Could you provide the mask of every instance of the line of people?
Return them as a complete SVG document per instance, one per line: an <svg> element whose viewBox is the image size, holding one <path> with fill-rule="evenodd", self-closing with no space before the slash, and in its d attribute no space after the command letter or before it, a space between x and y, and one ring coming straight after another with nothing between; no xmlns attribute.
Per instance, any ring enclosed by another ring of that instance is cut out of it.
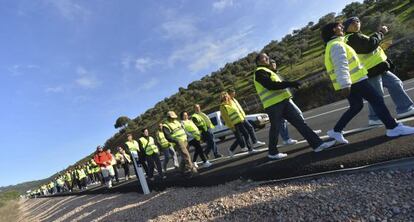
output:
<svg viewBox="0 0 414 222"><path fill-rule="evenodd" d="M286 157L286 153L280 153L277 147L279 134L282 138L285 145L291 145L298 142L288 136L287 122L291 123L307 141L316 153L332 147L336 144L346 144L350 142L344 137L343 130L353 117L359 113L363 107L363 98L369 102L369 125L385 124L386 136L393 137L414 134L414 128L397 122L391 115L384 102L383 95L383 86L387 88L396 107L397 118L405 118L414 115L414 103L404 90L402 82L393 72L395 68L392 62L386 55L380 44L389 28L384 26L370 36L365 35L360 31L361 21L356 17L352 17L342 23L336 22L325 25L321 30L321 36L325 44L325 66L335 91L341 91L346 93L350 108L342 115L333 128L326 133L332 139L324 142L305 122L302 112L292 100L291 88L300 88L300 83L296 81L285 81L278 75L276 62L270 59L266 53L259 53L256 58L256 69L253 76L254 87L270 120L268 159L280 159ZM159 176L164 179L168 164L172 156L174 167L179 169L186 176L191 177L197 173L198 166L196 161L199 156L203 162L203 167L210 167L209 155L212 151L215 158L222 157L217 148L212 131L214 126L208 116L202 112L199 104L194 105L194 114L190 117L187 111L180 112L180 121L174 111L168 111L165 122L159 123L158 129L155 133L155 139L149 135L148 129L143 129L141 137L136 141L131 133L127 135L126 148L127 152L121 147L117 148L118 152L114 157L108 148L105 152L99 145L93 159L89 163L77 166L37 189L34 193L46 195L58 192L71 191L75 183L80 190L86 189L88 184L100 182L111 188L113 178L119 182L117 166L122 166L127 181L129 177L129 167L133 158L142 166L148 178L154 181L154 171L156 167ZM232 130L236 139L227 151L232 158L238 145L242 152L255 153L254 147L266 144L257 140L254 129L246 119L246 114L236 99L234 90L221 93L220 111L226 126ZM190 156L189 147L194 147L194 156ZM207 147L204 151L201 145L202 141L206 142ZM161 164L160 153L164 155L164 160ZM179 162L177 155L177 151L181 157Z"/></svg>

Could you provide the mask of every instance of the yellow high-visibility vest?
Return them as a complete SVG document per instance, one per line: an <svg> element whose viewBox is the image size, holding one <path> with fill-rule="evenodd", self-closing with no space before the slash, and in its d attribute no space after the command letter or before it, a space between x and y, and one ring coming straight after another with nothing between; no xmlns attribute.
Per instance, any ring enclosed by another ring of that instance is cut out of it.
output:
<svg viewBox="0 0 414 222"><path fill-rule="evenodd" d="M185 130L189 133L198 141L202 140L201 139L201 134L199 130L196 125L195 125L193 121L189 120L183 120L182 122Z"/></svg>
<svg viewBox="0 0 414 222"><path fill-rule="evenodd" d="M269 90L267 89L258 82L256 81L255 76L256 76L254 73L254 84L257 94L258 94L264 108L266 108L281 102L292 97L292 95L288 89L273 90ZM265 67L257 67L255 71L256 72L260 70L263 70L269 73L270 73L270 77L273 82L280 82L282 81L278 75L271 70Z"/></svg>
<svg viewBox="0 0 414 222"><path fill-rule="evenodd" d="M140 151L139 148L138 142L135 140L131 140L133 141L128 141L125 143L128 147L128 149L132 152L138 152Z"/></svg>
<svg viewBox="0 0 414 222"><path fill-rule="evenodd" d="M166 139L164 133L160 130L159 129L156 133L156 136L157 142L162 146L160 147L165 149L170 147L171 146L170 142Z"/></svg>
<svg viewBox="0 0 414 222"><path fill-rule="evenodd" d="M155 144L154 139L150 136L149 135L148 139L144 137L142 137L139 139L142 145L143 145L143 149L145 149L145 154L149 156L159 152L158 149L158 148Z"/></svg>
<svg viewBox="0 0 414 222"><path fill-rule="evenodd" d="M384 51L379 45L375 50L367 54L357 54L360 61L364 67L364 68L368 70L383 62L387 60L387 56ZM347 43L350 36L354 34L355 33L350 33L352 34L347 34L344 38L345 43ZM369 38L370 37L363 34L361 34L365 37L369 39Z"/></svg>
<svg viewBox="0 0 414 222"><path fill-rule="evenodd" d="M352 85L357 82L366 76L368 72L363 66L360 61L357 54L352 47L351 47L344 42L344 37L339 37L334 39L333 39L328 42L325 51L325 65L328 74L333 84L335 90L339 90L342 88L337 81L337 75L334 68L333 62L331 61L331 57L330 53L332 45L338 44L345 48L346 52L346 56L348 61L349 71Z"/></svg>
<svg viewBox="0 0 414 222"><path fill-rule="evenodd" d="M181 125L179 121L175 120L171 121L167 121L162 125L170 130L171 136L174 139L178 141L186 141L187 139L187 137L185 131Z"/></svg>

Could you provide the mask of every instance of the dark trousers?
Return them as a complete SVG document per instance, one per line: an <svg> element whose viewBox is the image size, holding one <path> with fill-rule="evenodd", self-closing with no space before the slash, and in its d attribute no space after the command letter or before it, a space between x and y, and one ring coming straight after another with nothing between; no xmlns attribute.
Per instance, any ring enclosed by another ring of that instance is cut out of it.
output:
<svg viewBox="0 0 414 222"><path fill-rule="evenodd" d="M243 124L247 131L253 144L257 143L257 139L255 131L253 126L246 120L243 123Z"/></svg>
<svg viewBox="0 0 414 222"><path fill-rule="evenodd" d="M127 176L130 177L130 172L129 165L127 162L122 164L121 165L124 170L124 174L126 178Z"/></svg>
<svg viewBox="0 0 414 222"><path fill-rule="evenodd" d="M138 152L138 158L137 163L142 165L143 168L146 174L148 175L149 171L148 173L149 170L146 162L147 160L147 156L141 151L142 152Z"/></svg>
<svg viewBox="0 0 414 222"><path fill-rule="evenodd" d="M307 141L312 148L316 148L322 144L323 142L319 137L306 123L302 115L300 110L292 100L288 99L281 102L266 108L265 110L269 117L271 126L269 132L269 155L275 155L279 153L277 147L278 140L280 127L282 118L286 119L286 120L292 124Z"/></svg>
<svg viewBox="0 0 414 222"><path fill-rule="evenodd" d="M387 129L391 129L396 128L397 124L395 120L391 115L384 102L383 98L372 86L367 80L363 80L359 82L352 85L350 93L347 98L349 102L350 107L341 117L336 124L334 128L334 132L341 132L352 119L354 117L362 110L363 106L363 99L367 100L377 115L379 119L383 122Z"/></svg>
<svg viewBox="0 0 414 222"><path fill-rule="evenodd" d="M200 157L201 158L204 163L205 161L206 163L207 159L203 151L202 147L199 140L198 142L196 139L192 139L189 143L189 146L193 146L195 149L193 158L193 162L197 162L196 161L199 155Z"/></svg>
<svg viewBox="0 0 414 222"><path fill-rule="evenodd" d="M119 174L118 170L119 166L120 165L116 164L114 166L113 164L114 174L116 175L114 175L116 182L119 182Z"/></svg>
<svg viewBox="0 0 414 222"><path fill-rule="evenodd" d="M146 156L146 158L148 165L148 177L150 178L154 177L153 176L155 165L160 176L163 176L161 161L160 162L159 154L153 153L155 154L149 155L151 156Z"/></svg>
<svg viewBox="0 0 414 222"><path fill-rule="evenodd" d="M208 131L204 131L202 132L201 133L202 139L206 142L207 146L206 151L205 149L205 154L208 155L210 153L211 149L216 157L218 155L217 146L214 140L214 136L212 132Z"/></svg>
<svg viewBox="0 0 414 222"><path fill-rule="evenodd" d="M236 139L236 141L231 145L230 150L233 151L236 149L237 145L240 145L241 148L247 147L249 150L252 150L252 144L250 143L248 130L245 127L244 121L235 125L234 126L235 130L234 132Z"/></svg>

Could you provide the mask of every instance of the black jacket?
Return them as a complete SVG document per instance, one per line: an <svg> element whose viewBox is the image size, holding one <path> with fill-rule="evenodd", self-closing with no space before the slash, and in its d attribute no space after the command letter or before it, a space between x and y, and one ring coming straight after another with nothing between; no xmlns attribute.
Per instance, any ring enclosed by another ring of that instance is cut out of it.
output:
<svg viewBox="0 0 414 222"><path fill-rule="evenodd" d="M353 48L356 52L358 54L366 54L370 53L375 50L380 46L380 44L384 37L384 34L380 32L377 32L373 34L368 38L364 36L361 32L358 32L354 33L348 33L346 34L351 34L348 39L347 44ZM391 61L388 58L387 61L385 61L373 67L368 70L368 77L372 77L380 75L389 70L393 70L394 66Z"/></svg>
<svg viewBox="0 0 414 222"><path fill-rule="evenodd" d="M269 90L278 90L287 88L291 87L291 82L285 81L280 82L276 82L272 81L270 77L271 75L272 74L264 70L259 70L255 72L255 80L259 83L265 88Z"/></svg>

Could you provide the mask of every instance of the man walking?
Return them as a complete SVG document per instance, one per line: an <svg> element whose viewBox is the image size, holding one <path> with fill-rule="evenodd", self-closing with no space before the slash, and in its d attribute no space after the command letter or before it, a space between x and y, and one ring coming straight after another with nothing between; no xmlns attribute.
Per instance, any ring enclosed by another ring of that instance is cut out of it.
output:
<svg viewBox="0 0 414 222"><path fill-rule="evenodd" d="M266 53L260 53L256 58L257 67L254 76L254 85L266 112L269 116L271 124L269 134L269 152L268 157L271 159L280 159L286 157L287 153L279 153L277 146L281 120L283 118L290 122L301 134L308 142L315 152L319 152L334 145L336 141L323 142L305 122L300 110L291 99L292 95L288 89L291 87L299 87L299 82L282 81L278 75L268 68L270 64L269 58Z"/></svg>
<svg viewBox="0 0 414 222"><path fill-rule="evenodd" d="M358 17L351 17L343 23L346 34L345 37L345 42L354 49L362 63L368 72L368 81L382 97L384 95L383 86L387 88L392 100L396 107L397 118L405 118L414 115L414 103L404 90L402 81L392 72L394 70L394 66L391 60L387 58L386 54L380 45L384 37L388 32L388 27L382 26L379 31L374 33L370 36L367 36L360 32L361 23ZM383 124L374 111L371 105L369 105L369 125L379 125Z"/></svg>
<svg viewBox="0 0 414 222"><path fill-rule="evenodd" d="M222 155L218 153L217 146L214 140L214 133L213 135L212 130L214 127L210 119L205 113L201 112L201 109L199 104L195 104L194 106L195 112L192 116L192 120L196 126L197 126L201 133L203 140L207 143L207 147L205 151L207 157L211 150L214 154L215 159L216 158L222 157Z"/></svg>

